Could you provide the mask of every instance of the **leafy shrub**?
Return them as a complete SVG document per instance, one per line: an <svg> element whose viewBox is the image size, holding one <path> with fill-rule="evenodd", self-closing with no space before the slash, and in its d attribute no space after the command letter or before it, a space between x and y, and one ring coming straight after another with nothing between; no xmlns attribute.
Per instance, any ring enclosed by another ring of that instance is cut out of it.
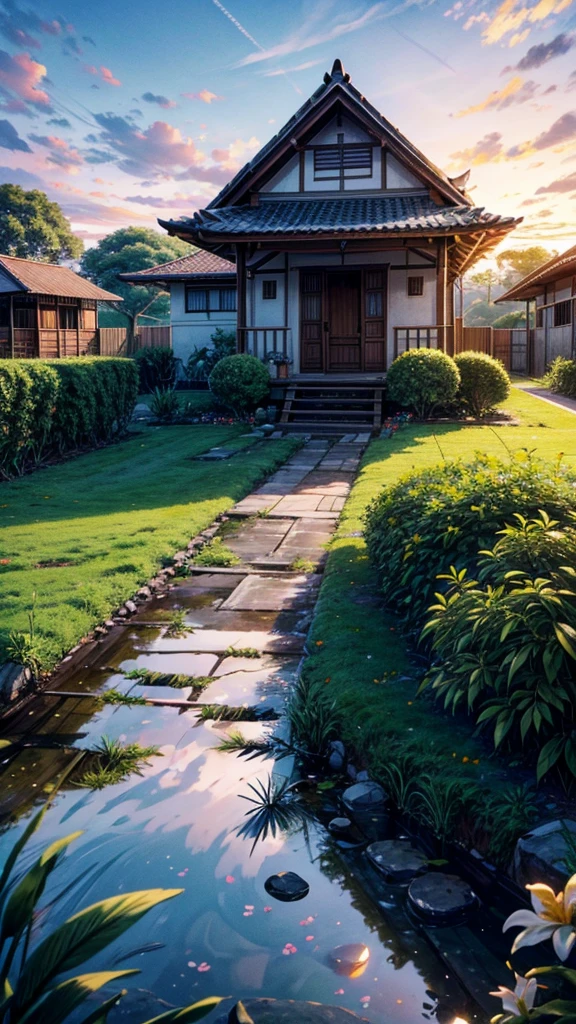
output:
<svg viewBox="0 0 576 1024"><path fill-rule="evenodd" d="M491 411L507 398L510 390L510 381L507 373L501 361L497 360L486 354L472 351L458 354L454 358L460 374L460 385L457 397L463 402L465 409L473 415L479 417Z"/></svg>
<svg viewBox="0 0 576 1024"><path fill-rule="evenodd" d="M460 381L459 371L453 359L439 350L420 349L407 351L394 360L387 373L386 384L388 398L404 407L411 408L420 419L427 419L439 408L449 406L455 399Z"/></svg>
<svg viewBox="0 0 576 1024"><path fill-rule="evenodd" d="M449 582L447 594L438 593L423 632L431 640L435 661L425 680L449 709L464 705L481 726L492 729L495 748L505 743L512 749L538 753L537 773L539 780L555 765L576 780L576 737L573 733L576 697L576 568L576 516L570 515L568 524L561 526L543 513L531 521L519 516L507 527L493 549L480 554L478 579L468 579L465 568L459 571L453 567L441 577ZM520 566L527 559L533 563L530 573Z"/></svg>
<svg viewBox="0 0 576 1024"><path fill-rule="evenodd" d="M509 463L479 453L472 462L446 463L406 476L397 483L384 489L367 508L365 533L369 554L379 573L387 603L409 622L420 630L426 612L438 587L437 577L451 564L460 569L465 567L475 572L479 550L493 547L497 531L513 521L515 511L530 519L542 508L562 523L567 523L574 503L574 479L560 463L553 465L536 460L522 450Z"/></svg>
<svg viewBox="0 0 576 1024"><path fill-rule="evenodd" d="M186 367L186 376L189 381L207 381L215 365L222 359L235 354L236 350L236 335L234 331L225 331L221 328L217 328L211 336L212 346L204 346L200 348L195 348L188 360Z"/></svg>
<svg viewBox="0 0 576 1024"><path fill-rule="evenodd" d="M570 397L576 397L576 362L559 356L551 364L547 373L544 378L545 385L552 391Z"/></svg>
<svg viewBox="0 0 576 1024"><path fill-rule="evenodd" d="M174 387L177 377L179 361L175 357L171 348L145 348L136 352L133 358L138 368L140 381L140 391L145 394L154 392L156 388L166 389Z"/></svg>
<svg viewBox="0 0 576 1024"><path fill-rule="evenodd" d="M217 400L240 416L247 413L267 396L270 385L270 377L267 369L255 356L238 354L226 357L220 360L212 371L209 378L210 388Z"/></svg>
<svg viewBox="0 0 576 1024"><path fill-rule="evenodd" d="M165 390L155 387L150 408L157 420L164 422L172 422L180 412L180 405L177 393L171 389Z"/></svg>
<svg viewBox="0 0 576 1024"><path fill-rule="evenodd" d="M81 357L55 360L0 360L0 477L9 478L40 462L46 455L53 452L62 453L83 445L92 445L110 440L115 435L124 431L131 417L138 392L138 379L133 360L96 357Z"/></svg>

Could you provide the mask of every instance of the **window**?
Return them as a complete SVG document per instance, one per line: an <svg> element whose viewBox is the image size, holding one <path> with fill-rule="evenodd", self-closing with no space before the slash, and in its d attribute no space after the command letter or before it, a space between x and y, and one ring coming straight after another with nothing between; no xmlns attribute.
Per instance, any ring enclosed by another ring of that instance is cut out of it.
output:
<svg viewBox="0 0 576 1024"><path fill-rule="evenodd" d="M207 289L187 288L186 291L186 312L208 312L209 308L208 301L209 297Z"/></svg>
<svg viewBox="0 0 576 1024"><path fill-rule="evenodd" d="M60 328L64 330L76 330L78 325L78 308L71 306L59 306L59 316Z"/></svg>
<svg viewBox="0 0 576 1024"><path fill-rule="evenodd" d="M554 327L559 327L568 325L572 322L571 309L571 300L567 300L556 303L554 306Z"/></svg>
<svg viewBox="0 0 576 1024"><path fill-rule="evenodd" d="M372 271L366 271L365 278L365 315L367 319L376 318L382 318L383 314L384 301L384 273L381 271Z"/></svg>
<svg viewBox="0 0 576 1024"><path fill-rule="evenodd" d="M219 290L219 311L229 311L231 312L236 310L236 288L223 288Z"/></svg>
<svg viewBox="0 0 576 1024"><path fill-rule="evenodd" d="M372 178L373 148L371 144L341 144L339 145L318 147L314 149L314 181L321 181L339 180L342 188L344 180L359 178Z"/></svg>
<svg viewBox="0 0 576 1024"><path fill-rule="evenodd" d="M424 280L423 276L408 276L408 296L414 297L415 296L422 296L424 289Z"/></svg>
<svg viewBox="0 0 576 1024"><path fill-rule="evenodd" d="M208 313L220 311L231 312L236 311L236 288L218 288L214 289L189 287L186 290L186 313Z"/></svg>
<svg viewBox="0 0 576 1024"><path fill-rule="evenodd" d="M56 307L42 306L40 308L40 328L54 330L57 328L56 313Z"/></svg>
<svg viewBox="0 0 576 1024"><path fill-rule="evenodd" d="M275 300L277 297L277 282L274 278L270 280L264 280L262 283L262 298L265 300Z"/></svg>
<svg viewBox="0 0 576 1024"><path fill-rule="evenodd" d="M14 327L20 329L36 328L36 310L31 306L14 306L13 317Z"/></svg>
<svg viewBox="0 0 576 1024"><path fill-rule="evenodd" d="M543 313L544 311L543 306L538 306L536 309L536 325L535 323L536 328L543 328Z"/></svg>
<svg viewBox="0 0 576 1024"><path fill-rule="evenodd" d="M96 309L88 308L84 308L82 312L82 325L85 330L95 330L97 325L97 318Z"/></svg>

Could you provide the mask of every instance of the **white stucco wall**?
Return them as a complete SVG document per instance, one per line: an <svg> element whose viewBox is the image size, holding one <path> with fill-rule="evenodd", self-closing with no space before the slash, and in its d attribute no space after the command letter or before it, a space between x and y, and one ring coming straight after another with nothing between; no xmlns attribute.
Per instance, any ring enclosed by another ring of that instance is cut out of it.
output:
<svg viewBox="0 0 576 1024"><path fill-rule="evenodd" d="M425 187L421 181L410 170L394 157L391 153L386 153L386 183L387 189L421 189Z"/></svg>
<svg viewBox="0 0 576 1024"><path fill-rule="evenodd" d="M195 348L199 348L211 344L211 334L219 327L225 330L236 330L236 312L187 313L185 303L185 285L182 281L170 285L170 299L172 338L172 345L175 356L185 364Z"/></svg>

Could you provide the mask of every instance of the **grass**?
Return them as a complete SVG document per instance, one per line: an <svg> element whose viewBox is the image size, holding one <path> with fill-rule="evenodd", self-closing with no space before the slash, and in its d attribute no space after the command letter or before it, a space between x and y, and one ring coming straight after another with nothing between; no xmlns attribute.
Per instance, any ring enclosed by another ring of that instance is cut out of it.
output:
<svg viewBox="0 0 576 1024"><path fill-rule="evenodd" d="M421 755L424 772L433 764L438 772L450 772L471 781L501 785L502 762L487 761L488 747L474 737L472 723L444 715L426 694L417 698L418 676L410 661L396 618L372 601L378 584L361 535L364 509L379 489L411 471L423 469L444 459L472 457L477 450L506 457L506 452L526 448L553 462L561 451L568 465L576 467L576 419L574 415L514 388L505 409L520 420L520 425L496 428L415 424L402 428L391 440L375 440L367 449L356 481L344 509L328 558L309 643L312 652L305 665L304 681L313 702L319 690L340 717L340 736L375 768L379 752L400 745Z"/></svg>
<svg viewBox="0 0 576 1024"><path fill-rule="evenodd" d="M200 415L205 412L214 411L214 400L210 391L206 390L187 390L183 389L176 392L181 407L187 406L195 414ZM154 394L143 394L138 396L138 403L147 405L150 408L154 398Z"/></svg>
<svg viewBox="0 0 576 1024"><path fill-rule="evenodd" d="M240 564L241 560L231 549L226 546L221 538L216 537L200 551L193 561L195 565L206 567L230 567Z"/></svg>
<svg viewBox="0 0 576 1024"><path fill-rule="evenodd" d="M4 648L11 631L28 632L28 615L36 591L35 618L36 636L42 645L41 660L44 668L52 666L68 649L155 574L161 564L217 516L250 491L264 477L280 465L301 442L293 439L272 440L249 450L253 439L241 437L243 426L190 426L150 428L132 434L126 441L35 472L23 478L0 485L0 643ZM224 444L241 452L231 462L211 464L193 460L210 447Z"/></svg>
<svg viewBox="0 0 576 1024"><path fill-rule="evenodd" d="M149 763L149 757L161 755L158 747L153 746L143 747L136 743L129 744L125 746L118 740L112 740L107 737L103 736L100 744L95 747L91 759L93 766L81 776L77 783L80 787L92 789L102 789L106 786L123 781L132 774L140 774L143 767Z"/></svg>
<svg viewBox="0 0 576 1024"><path fill-rule="evenodd" d="M183 674L176 674L164 673L147 669L134 669L124 675L126 679L137 681L140 685L144 685L166 687L170 687L176 689L184 689L190 687L196 690L201 690L205 688L214 681L215 677L209 676L194 676Z"/></svg>

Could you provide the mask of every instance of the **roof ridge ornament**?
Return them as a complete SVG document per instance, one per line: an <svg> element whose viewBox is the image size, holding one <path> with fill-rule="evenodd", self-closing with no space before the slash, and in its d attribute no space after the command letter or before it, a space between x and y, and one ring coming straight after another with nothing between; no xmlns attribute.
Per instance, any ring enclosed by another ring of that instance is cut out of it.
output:
<svg viewBox="0 0 576 1024"><path fill-rule="evenodd" d="M326 85L333 81L339 81L350 82L350 77L349 73L345 72L341 59L336 58L333 63L332 69L330 73L327 72L324 76L324 81Z"/></svg>

